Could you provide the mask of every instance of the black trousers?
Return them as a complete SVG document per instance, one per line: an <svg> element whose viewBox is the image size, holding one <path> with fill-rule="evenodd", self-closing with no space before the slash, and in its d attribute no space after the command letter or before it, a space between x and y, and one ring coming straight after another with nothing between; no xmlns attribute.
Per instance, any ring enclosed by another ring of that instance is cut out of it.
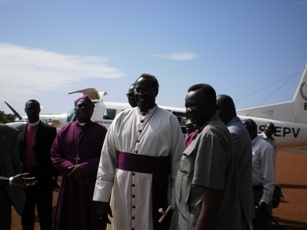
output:
<svg viewBox="0 0 307 230"><path fill-rule="evenodd" d="M5 186L1 186L0 189L0 229L3 230L10 230L11 228L11 217L12 219L11 212L11 204L5 188Z"/></svg>
<svg viewBox="0 0 307 230"><path fill-rule="evenodd" d="M52 195L53 190L52 189L52 185L47 185L42 182L38 181L37 185L24 189L26 196L26 201L24 209L21 220L22 224L22 230L34 230L35 214L35 207L38 214L40 225L40 230L52 230ZM30 176L38 177L35 172L30 172Z"/></svg>
<svg viewBox="0 0 307 230"><path fill-rule="evenodd" d="M272 206L271 201L267 208L266 213L262 211L260 211L256 209L255 212L255 217L253 220L253 226L254 230L271 230L272 228L272 222L268 215L272 215ZM259 189L259 187L255 187L257 188L253 188L253 195L255 203L260 201L263 194L263 189Z"/></svg>

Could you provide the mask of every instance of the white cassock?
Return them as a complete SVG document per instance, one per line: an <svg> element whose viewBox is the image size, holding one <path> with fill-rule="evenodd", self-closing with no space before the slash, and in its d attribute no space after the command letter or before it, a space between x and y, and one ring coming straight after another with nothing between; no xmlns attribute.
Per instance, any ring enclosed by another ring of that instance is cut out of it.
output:
<svg viewBox="0 0 307 230"><path fill-rule="evenodd" d="M99 201L108 202L113 188L113 200L114 202L113 217L113 230L133 229L138 230L153 230L152 211L152 174L135 172L123 170L116 168L116 164L118 153L122 152L138 154L156 157L170 156L171 162L171 170L168 197L169 203L174 209L175 205L174 189L176 174L178 170L181 156L185 148L183 136L178 120L172 113L156 106L145 114L140 112L139 108L134 108L123 111L115 118L108 130L102 150L93 199L95 201Z"/></svg>

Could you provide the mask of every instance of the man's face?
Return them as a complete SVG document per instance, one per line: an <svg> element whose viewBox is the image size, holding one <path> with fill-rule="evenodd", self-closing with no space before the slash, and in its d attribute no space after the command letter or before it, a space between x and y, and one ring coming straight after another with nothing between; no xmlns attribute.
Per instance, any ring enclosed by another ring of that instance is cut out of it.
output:
<svg viewBox="0 0 307 230"><path fill-rule="evenodd" d="M271 137L274 133L275 129L274 125L270 123L269 123L267 124L266 125L264 131L267 137Z"/></svg>
<svg viewBox="0 0 307 230"><path fill-rule="evenodd" d="M134 85L130 86L130 87L127 94L126 95L128 99L128 101L131 107L135 107L137 106L134 95Z"/></svg>
<svg viewBox="0 0 307 230"><path fill-rule="evenodd" d="M38 104L30 101L26 104L25 109L25 111L28 117L28 119L30 123L38 121L39 119L40 108Z"/></svg>
<svg viewBox="0 0 307 230"><path fill-rule="evenodd" d="M155 89L152 87L152 83L151 79L140 77L135 84L134 93L137 106L141 109L146 109L153 105L155 102L156 95L157 93L157 89Z"/></svg>
<svg viewBox="0 0 307 230"><path fill-rule="evenodd" d="M185 103L187 119L190 119L192 123L193 124L198 128L202 127L210 117L212 114L211 106L209 104L207 99L202 92L198 91L190 91L192 92L188 92L186 96Z"/></svg>
<svg viewBox="0 0 307 230"><path fill-rule="evenodd" d="M84 99L80 99L76 104L75 109L75 113L78 121L82 122L86 122L89 121L93 113L93 109L91 103Z"/></svg>
<svg viewBox="0 0 307 230"><path fill-rule="evenodd" d="M132 92L131 94L130 92L126 94L126 95L128 99L128 101L131 107L136 107L137 105L137 104L135 100L134 93Z"/></svg>

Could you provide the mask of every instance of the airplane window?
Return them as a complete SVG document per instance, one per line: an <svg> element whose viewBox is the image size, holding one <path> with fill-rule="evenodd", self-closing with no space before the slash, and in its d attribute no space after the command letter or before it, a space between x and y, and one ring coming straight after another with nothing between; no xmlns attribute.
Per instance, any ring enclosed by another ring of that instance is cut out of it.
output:
<svg viewBox="0 0 307 230"><path fill-rule="evenodd" d="M69 122L71 122L73 117L74 117L75 113L74 114L74 109L70 110L67 114L67 118L66 121ZM75 118L74 119L75 121Z"/></svg>
<svg viewBox="0 0 307 230"><path fill-rule="evenodd" d="M186 120L186 114L184 113L177 112L173 111L173 113L177 118L180 124L180 126L184 126L185 128Z"/></svg>
<svg viewBox="0 0 307 230"><path fill-rule="evenodd" d="M115 118L116 114L116 109L108 109L106 108L104 112L103 119L107 119L112 120Z"/></svg>

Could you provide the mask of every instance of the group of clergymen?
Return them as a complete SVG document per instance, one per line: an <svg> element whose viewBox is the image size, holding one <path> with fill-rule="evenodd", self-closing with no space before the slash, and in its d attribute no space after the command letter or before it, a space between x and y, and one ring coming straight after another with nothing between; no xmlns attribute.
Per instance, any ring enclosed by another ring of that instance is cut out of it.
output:
<svg viewBox="0 0 307 230"><path fill-rule="evenodd" d="M177 118L170 112L159 107L155 102L159 89L159 83L155 76L143 73L128 90L127 97L132 108L123 111L116 116L108 130L103 125L90 121L95 105L87 95L74 100L76 121L66 125L57 132L55 128L39 121L40 103L32 99L26 102L25 109L29 121L16 129L5 125L0 125L0 180L1 184L0 189L0 229L9 230L11 225L11 204L21 216L22 230L34 230L35 207L38 215L41 230L101 230L111 226L117 230L166 230L211 229L215 230L272 229L270 217L272 213L271 201L275 184L275 168L276 148L273 136L276 127L271 123L267 124L263 133L259 136L256 123L250 119L242 121L237 117L235 105L231 97L226 95L216 95L214 88L207 84L196 84L188 88L185 100L188 133L183 135ZM56 210L52 217L52 194L59 174L61 179Z"/></svg>

